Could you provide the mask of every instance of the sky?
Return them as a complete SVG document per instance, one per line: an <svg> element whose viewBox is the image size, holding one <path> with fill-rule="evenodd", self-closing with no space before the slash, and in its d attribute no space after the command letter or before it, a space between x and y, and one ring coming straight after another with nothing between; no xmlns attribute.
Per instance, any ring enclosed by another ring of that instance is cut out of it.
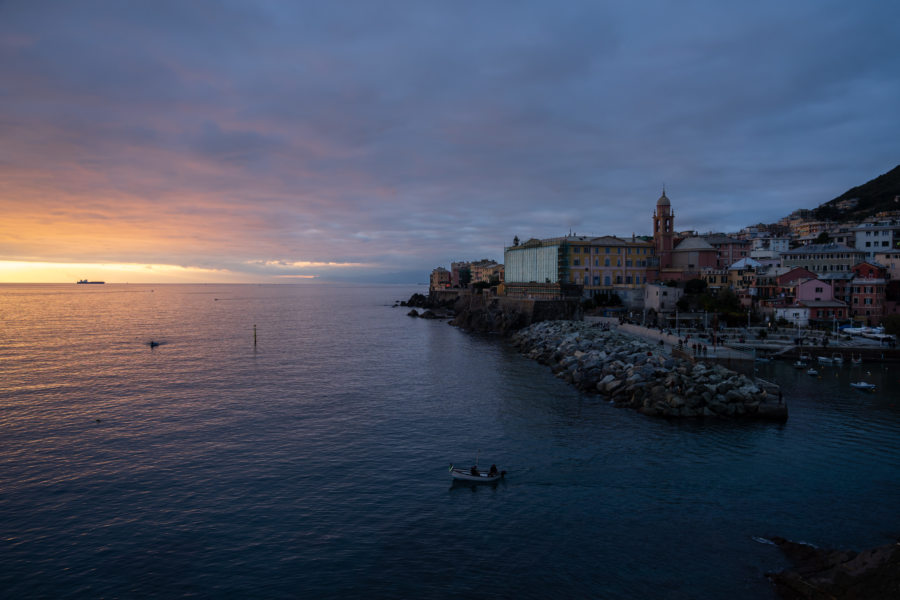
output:
<svg viewBox="0 0 900 600"><path fill-rule="evenodd" d="M117 282L426 282L431 269L459 260L497 259L514 238L651 234L652 212L664 186L673 205L676 229L731 232L827 201L900 165L900 3L784 0L736 3L716 1L361 1L68 1L0 0L0 282L71 282L82 277Z"/></svg>

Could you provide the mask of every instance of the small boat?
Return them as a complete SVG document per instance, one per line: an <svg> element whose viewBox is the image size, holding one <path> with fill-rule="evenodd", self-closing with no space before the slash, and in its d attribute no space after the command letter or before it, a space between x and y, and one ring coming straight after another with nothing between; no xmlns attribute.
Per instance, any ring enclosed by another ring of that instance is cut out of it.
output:
<svg viewBox="0 0 900 600"><path fill-rule="evenodd" d="M800 353L799 358L799 360L804 361L810 361L812 358L810 354L806 353Z"/></svg>
<svg viewBox="0 0 900 600"><path fill-rule="evenodd" d="M844 361L843 356L841 353L833 353L832 356L832 362L835 364L842 365Z"/></svg>
<svg viewBox="0 0 900 600"><path fill-rule="evenodd" d="M808 364L807 362L800 360L799 360L792 364L795 368L800 369L807 368Z"/></svg>
<svg viewBox="0 0 900 600"><path fill-rule="evenodd" d="M451 477L456 481L463 481L473 483L493 483L505 478L506 471L501 471L493 473L479 471L476 466L471 469L456 468L451 463L450 468Z"/></svg>
<svg viewBox="0 0 900 600"><path fill-rule="evenodd" d="M854 365L858 365L862 364L862 358L861 354L857 356L853 356L851 353L851 363Z"/></svg>
<svg viewBox="0 0 900 600"><path fill-rule="evenodd" d="M152 348L154 348L159 346L161 342L151 341L147 344Z"/></svg>
<svg viewBox="0 0 900 600"><path fill-rule="evenodd" d="M75 283L80 284L97 284L95 285L105 284L105 282L103 281L90 281L86 279L82 280L79 280Z"/></svg>
<svg viewBox="0 0 900 600"><path fill-rule="evenodd" d="M818 371L813 368L809 368L807 371L807 374L812 376L816 376L818 375Z"/></svg>
<svg viewBox="0 0 900 600"><path fill-rule="evenodd" d="M851 382L850 385L852 388L868 391L874 391L877 389L877 385L866 382L861 381L859 382Z"/></svg>
<svg viewBox="0 0 900 600"><path fill-rule="evenodd" d="M820 364L831 364L833 363L833 359L829 357L823 356L818 356L817 359Z"/></svg>

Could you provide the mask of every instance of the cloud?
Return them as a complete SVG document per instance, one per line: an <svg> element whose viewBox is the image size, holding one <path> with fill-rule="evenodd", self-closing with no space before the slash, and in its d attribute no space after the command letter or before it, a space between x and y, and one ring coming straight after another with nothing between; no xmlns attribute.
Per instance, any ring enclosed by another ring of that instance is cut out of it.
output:
<svg viewBox="0 0 900 600"><path fill-rule="evenodd" d="M706 1L601 6L594 2L526 3L461 2L443 6L412 2L352 2L329 5L201 2L5 4L0 12L0 207L6 216L0 234L0 256L10 260L122 262L225 268L250 276L282 275L283 265L307 265L296 275L383 277L422 272L455 259L501 258L512 237L546 237L574 231L601 234L649 233L652 208L664 183L672 199L679 229L732 230L828 200L896 165L900 58L891 46L898 7L809 1L728 6Z"/></svg>

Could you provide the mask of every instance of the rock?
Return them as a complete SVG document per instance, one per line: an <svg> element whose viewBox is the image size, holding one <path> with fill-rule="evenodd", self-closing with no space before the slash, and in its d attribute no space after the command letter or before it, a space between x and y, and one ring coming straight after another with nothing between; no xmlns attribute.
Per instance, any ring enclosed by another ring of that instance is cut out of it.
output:
<svg viewBox="0 0 900 600"><path fill-rule="evenodd" d="M603 331L580 322L566 321L545 321L521 329L512 336L512 343L522 353L549 366L554 373L585 391L601 394L619 406L630 406L646 414L676 418L717 417L734 418L756 418L784 421L787 415L786 407L765 402L761 386L755 381L718 365L710 365L654 354L655 347L643 341L615 332Z"/></svg>
<svg viewBox="0 0 900 600"><path fill-rule="evenodd" d="M418 311L414 309L411 309L407 314L408 316L413 317L418 317L419 315Z"/></svg>
<svg viewBox="0 0 900 600"><path fill-rule="evenodd" d="M900 598L900 542L859 552L822 549L776 537L771 540L781 549L793 564L795 568L775 573L767 573L767 577L775 584L776 590L782 598L801 598L811 600Z"/></svg>

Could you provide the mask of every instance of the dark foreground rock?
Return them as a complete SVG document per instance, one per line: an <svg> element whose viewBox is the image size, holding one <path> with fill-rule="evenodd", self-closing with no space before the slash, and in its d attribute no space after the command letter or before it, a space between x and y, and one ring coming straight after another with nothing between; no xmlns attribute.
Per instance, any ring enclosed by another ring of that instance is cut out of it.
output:
<svg viewBox="0 0 900 600"><path fill-rule="evenodd" d="M860 552L821 549L775 537L772 541L779 546L793 564L793 569L767 574L781 597L787 600L865 600L900 599L900 542Z"/></svg>
<svg viewBox="0 0 900 600"><path fill-rule="evenodd" d="M650 416L673 418L695 418L704 417L785 421L788 414L777 387L729 370L722 366L674 358L657 352L659 347L637 338L576 321L549 321L532 325L516 333L511 339L518 350L533 359L550 366L554 373L585 392L600 394L619 406L632 408Z"/></svg>

